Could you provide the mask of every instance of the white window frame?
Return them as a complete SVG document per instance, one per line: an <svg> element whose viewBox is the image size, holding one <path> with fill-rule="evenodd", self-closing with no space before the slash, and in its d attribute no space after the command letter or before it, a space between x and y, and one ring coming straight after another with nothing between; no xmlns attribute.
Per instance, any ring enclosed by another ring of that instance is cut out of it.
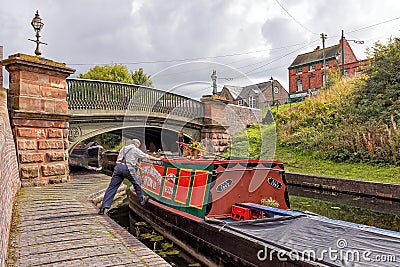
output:
<svg viewBox="0 0 400 267"><path fill-rule="evenodd" d="M250 108L256 108L256 97L254 96L249 96L248 100L249 100L248 104Z"/></svg>
<svg viewBox="0 0 400 267"><path fill-rule="evenodd" d="M296 70L297 75L298 74L302 74L302 67L297 67Z"/></svg>
<svg viewBox="0 0 400 267"><path fill-rule="evenodd" d="M244 103L243 99L239 99L241 100L238 100L238 104L239 106L243 106L244 104Z"/></svg>
<svg viewBox="0 0 400 267"><path fill-rule="evenodd" d="M309 66L309 71L315 71L315 65L313 64Z"/></svg>
<svg viewBox="0 0 400 267"><path fill-rule="evenodd" d="M298 92L301 91L303 91L302 84L302 80L301 79L297 79L296 84L296 88Z"/></svg>

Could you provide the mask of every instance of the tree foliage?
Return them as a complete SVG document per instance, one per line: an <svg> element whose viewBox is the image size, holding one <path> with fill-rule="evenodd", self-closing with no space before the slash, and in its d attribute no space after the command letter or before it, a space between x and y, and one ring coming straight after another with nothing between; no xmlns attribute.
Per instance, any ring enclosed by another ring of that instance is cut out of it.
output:
<svg viewBox="0 0 400 267"><path fill-rule="evenodd" d="M361 122L366 120L370 121L374 121L387 124L391 122L391 115L397 121L400 117L400 39L390 39L386 46L378 42L369 52L371 64L366 67L365 72L368 77L364 86L360 87L354 94L350 105L357 121Z"/></svg>
<svg viewBox="0 0 400 267"><path fill-rule="evenodd" d="M151 82L150 75L145 74L143 68L139 68L139 70L137 70L131 73L132 80L134 84L147 86L149 87L153 87L152 80Z"/></svg>
<svg viewBox="0 0 400 267"><path fill-rule="evenodd" d="M126 66L117 64L112 64L114 65L96 66L90 69L87 73L83 74L79 74L78 78L87 79L98 80L111 81L125 83L133 84L133 79Z"/></svg>
<svg viewBox="0 0 400 267"><path fill-rule="evenodd" d="M141 85L152 87L153 85L149 75L146 74L142 68L133 72L129 72L126 66L118 64L114 64L112 65L96 66L90 69L87 73L78 75L78 78L96 80L110 81L117 82L132 84Z"/></svg>

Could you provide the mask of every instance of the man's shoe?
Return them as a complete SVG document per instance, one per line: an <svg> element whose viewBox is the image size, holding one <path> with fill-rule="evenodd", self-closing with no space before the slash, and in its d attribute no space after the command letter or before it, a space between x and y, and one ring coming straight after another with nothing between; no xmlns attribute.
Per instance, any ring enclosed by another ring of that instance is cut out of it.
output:
<svg viewBox="0 0 400 267"><path fill-rule="evenodd" d="M141 202L140 203L141 205L145 205L148 201L149 200L149 196L144 196Z"/></svg>
<svg viewBox="0 0 400 267"><path fill-rule="evenodd" d="M101 207L98 213L100 215L104 215L107 208L103 207Z"/></svg>

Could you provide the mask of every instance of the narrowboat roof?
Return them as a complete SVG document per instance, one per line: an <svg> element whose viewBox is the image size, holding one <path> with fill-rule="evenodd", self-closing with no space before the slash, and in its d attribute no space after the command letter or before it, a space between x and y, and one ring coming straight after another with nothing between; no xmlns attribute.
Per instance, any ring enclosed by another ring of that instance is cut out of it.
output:
<svg viewBox="0 0 400 267"><path fill-rule="evenodd" d="M280 256L296 255L300 257L309 257L315 255L313 260L328 266L355 266L354 264L360 264L356 266L376 266L376 260L382 257L400 259L400 232L393 231L332 219L318 215L312 215L300 212L286 211L274 208L251 203L239 203L237 204L266 211L264 212L277 213L278 217L257 220L233 222L225 222L220 230L234 232L250 240L263 243L267 246L273 245L276 249L275 253L281 253ZM379 266L395 266L393 262L387 261L385 262L379 262ZM329 256L328 251L335 253ZM218 222L210 220L210 222L216 223Z"/></svg>

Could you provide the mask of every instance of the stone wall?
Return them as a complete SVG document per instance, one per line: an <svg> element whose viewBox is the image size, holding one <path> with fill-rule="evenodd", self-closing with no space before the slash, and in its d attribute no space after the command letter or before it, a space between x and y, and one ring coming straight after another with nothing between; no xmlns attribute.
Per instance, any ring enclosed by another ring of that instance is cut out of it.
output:
<svg viewBox="0 0 400 267"><path fill-rule="evenodd" d="M375 197L380 197L392 199L400 199L400 184L382 183L367 181L363 181L351 179L318 176L305 174L295 173L286 172L285 176L288 184L321 189L347 193L358 194L370 196Z"/></svg>
<svg viewBox="0 0 400 267"><path fill-rule="evenodd" d="M65 64L38 57L21 54L15 54L2 62L10 74L9 91L11 98L11 110L12 126L17 146L17 153L19 164L19 170L22 186L32 186L69 181L68 150L68 104L66 98L66 78L75 71L65 66Z"/></svg>
<svg viewBox="0 0 400 267"><path fill-rule="evenodd" d="M5 89L0 88L0 266L5 266L5 261L7 253L12 215L13 204L17 193L20 187L20 181L18 173L18 166L15 146L11 129L7 107L7 93Z"/></svg>

